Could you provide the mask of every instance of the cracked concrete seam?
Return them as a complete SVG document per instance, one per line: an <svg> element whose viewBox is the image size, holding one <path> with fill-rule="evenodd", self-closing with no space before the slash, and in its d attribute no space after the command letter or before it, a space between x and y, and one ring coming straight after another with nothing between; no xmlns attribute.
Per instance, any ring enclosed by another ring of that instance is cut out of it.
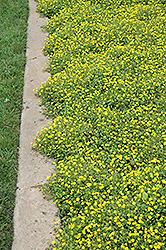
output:
<svg viewBox="0 0 166 250"><path fill-rule="evenodd" d="M48 241L52 240L54 219L56 221L60 218L56 215L58 210L54 203L45 199L44 200L42 193L35 188L35 186L46 181L46 175L54 168L52 160L42 156L38 153L34 152L31 147L31 143L39 130L49 122L44 116L38 105L38 100L35 96L33 90L50 76L47 72L43 72L42 69L47 62L47 58L43 55L42 50L46 36L46 34L41 30L41 26L44 25L47 20L46 18L40 18L38 13L36 13L36 4L33 0L29 0L29 6L30 12L28 22L28 27L27 48L26 55L27 59L26 63L24 79L23 103L23 108L21 120L19 157L19 164L18 179L16 195L16 203L14 213L14 238L12 250L45 250L48 246Z"/></svg>

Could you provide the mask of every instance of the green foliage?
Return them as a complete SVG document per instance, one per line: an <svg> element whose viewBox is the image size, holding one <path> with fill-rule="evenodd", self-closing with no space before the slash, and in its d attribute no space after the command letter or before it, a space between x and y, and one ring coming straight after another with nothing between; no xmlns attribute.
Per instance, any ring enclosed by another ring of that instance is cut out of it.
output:
<svg viewBox="0 0 166 250"><path fill-rule="evenodd" d="M49 64L47 69L52 76L37 89L37 94L41 100L40 104L43 108L46 115L53 119L53 123L48 124L35 138L34 148L46 155L55 159L56 173L48 177L48 184L42 188L54 200L59 208L61 219L61 228L57 230L56 238L51 245L56 249L112 249L132 249L165 249L166 236L165 225L166 186L165 132L165 47L166 37L165 20L166 16L164 2L156 1L149 1L145 3L141 1L124 1L116 5L111 1L102 1L103 4L97 4L91 1L76 1L75 5L68 6L62 1L58 1L61 6L56 15L52 16L45 28L49 34L43 51L49 56ZM50 8L56 8L56 2L44 1L39 1L38 8L44 14L50 16Z"/></svg>
<svg viewBox="0 0 166 250"><path fill-rule="evenodd" d="M20 118L22 103L23 80L24 74L25 56L26 38L28 11L28 1L18 0L19 1L9 0L0 1L0 54L1 61L0 72L0 177L1 175L0 182L0 249L11 249L13 237L13 214L15 203L15 196L17 175L18 157L19 133Z"/></svg>

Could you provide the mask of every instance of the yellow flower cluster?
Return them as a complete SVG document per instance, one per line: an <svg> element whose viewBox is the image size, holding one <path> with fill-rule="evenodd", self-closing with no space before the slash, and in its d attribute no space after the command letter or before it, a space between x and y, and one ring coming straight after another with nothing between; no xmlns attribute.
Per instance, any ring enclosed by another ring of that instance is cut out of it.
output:
<svg viewBox="0 0 166 250"><path fill-rule="evenodd" d="M49 56L49 64L47 70L51 73L51 77L37 88L37 94L40 98L44 111L54 121L46 126L36 137L34 146L39 152L55 159L56 173L47 177L47 184L44 188L45 192L49 194L59 208L61 219L61 225L52 244L53 249L66 250L73 249L98 250L102 249L119 250L147 250L166 249L166 156L165 152L166 140L165 98L166 24L166 7L164 1L132 1L127 0L119 1L112 1L106 0L100 1L38 0L38 10L50 18L45 28L49 34L43 51Z"/></svg>
<svg viewBox="0 0 166 250"><path fill-rule="evenodd" d="M104 8L108 8L112 7L112 4L115 7L128 6L135 5L140 3L144 5L160 4L164 4L165 2L165 0L37 0L38 3L37 8L38 12L39 12L50 18L52 16L57 14L61 10L67 8L74 7L78 2L80 5L80 6L86 2L90 4L99 5L103 7Z"/></svg>

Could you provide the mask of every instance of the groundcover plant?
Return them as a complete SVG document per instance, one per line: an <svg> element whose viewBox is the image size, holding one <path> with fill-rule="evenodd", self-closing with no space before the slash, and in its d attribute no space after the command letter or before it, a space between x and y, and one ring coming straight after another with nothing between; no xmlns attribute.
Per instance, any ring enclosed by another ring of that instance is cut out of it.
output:
<svg viewBox="0 0 166 250"><path fill-rule="evenodd" d="M47 177L47 183L42 190L53 199L58 207L61 220L60 228L55 232L55 240L50 244L51 249L123 249L127 250L142 249L166 249L166 243L166 169L165 148L166 144L165 101L166 17L165 1L94 1L72 1L38 0L38 10L50 19L44 28L49 32L43 51L49 58L47 69L52 75L36 91L45 114L54 120L36 136L33 147L40 152L55 159L55 173Z"/></svg>

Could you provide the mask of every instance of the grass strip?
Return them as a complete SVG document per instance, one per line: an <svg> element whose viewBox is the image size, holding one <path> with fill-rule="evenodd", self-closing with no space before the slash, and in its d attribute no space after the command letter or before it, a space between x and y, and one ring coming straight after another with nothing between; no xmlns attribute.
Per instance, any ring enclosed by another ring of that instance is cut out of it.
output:
<svg viewBox="0 0 166 250"><path fill-rule="evenodd" d="M0 140L0 215L0 249L11 249L13 237L13 214L15 203L15 197L18 163L19 130L22 105L22 99L24 79L25 55L27 35L27 22L29 9L27 0L6 0L4 1L0 1L0 39L1 43L0 50L1 65L0 70Z"/></svg>
<svg viewBox="0 0 166 250"><path fill-rule="evenodd" d="M59 214L61 218L61 227L56 232L55 238L50 247L57 249L85 249L89 250L110 249L138 250L143 249L165 249L166 235L166 166L165 149L166 141L165 96L166 28L166 7L164 1L115 1L79 1L70 1L38 0L38 11L49 17L49 21L45 28L49 33L45 46L43 50L49 57L49 63L47 69L51 74L50 78L37 89L37 94L41 100L41 104L46 115L53 119L53 123L44 128L35 138L34 148L43 154L55 159L56 172L47 178L48 182L42 190L53 199L59 208Z"/></svg>

